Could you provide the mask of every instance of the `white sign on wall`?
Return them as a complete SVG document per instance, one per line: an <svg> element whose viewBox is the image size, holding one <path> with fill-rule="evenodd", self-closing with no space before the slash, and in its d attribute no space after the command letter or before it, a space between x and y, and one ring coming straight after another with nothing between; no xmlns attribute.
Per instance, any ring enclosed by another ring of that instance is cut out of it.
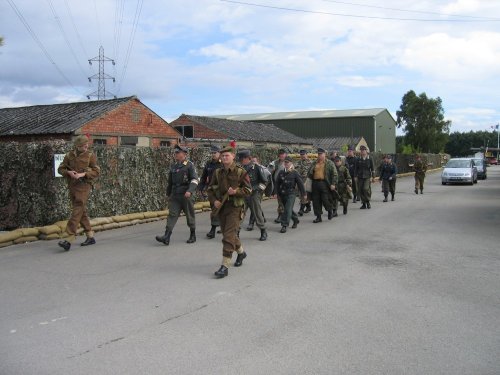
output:
<svg viewBox="0 0 500 375"><path fill-rule="evenodd" d="M63 177L62 175L58 173L58 168L63 161L64 159L65 154L54 154L54 176L57 177Z"/></svg>

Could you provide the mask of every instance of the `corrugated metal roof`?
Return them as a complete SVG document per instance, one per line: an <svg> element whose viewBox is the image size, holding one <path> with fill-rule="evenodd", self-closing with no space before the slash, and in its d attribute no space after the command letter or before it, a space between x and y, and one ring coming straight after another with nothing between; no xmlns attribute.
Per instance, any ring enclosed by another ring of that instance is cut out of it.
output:
<svg viewBox="0 0 500 375"><path fill-rule="evenodd" d="M340 151L344 145L351 146L355 146L359 144L364 137L356 136L354 137L345 137L311 138L306 138L309 142L313 143L314 147L321 147L329 152L334 151Z"/></svg>
<svg viewBox="0 0 500 375"><path fill-rule="evenodd" d="M185 114L180 117L185 116L193 121L213 130L217 131L226 135L231 139L246 141L263 142L290 143L311 144L305 139L297 136L291 133L281 129L271 124L252 122L248 122L203 116L187 115ZM176 126L174 122L172 126Z"/></svg>
<svg viewBox="0 0 500 375"><path fill-rule="evenodd" d="M108 100L79 102L62 104L40 105L25 107L6 108L0 109L0 134L5 136L14 135L57 134L71 134L76 130L80 128L90 121L114 109L132 99L136 99L135 96Z"/></svg>
<svg viewBox="0 0 500 375"><path fill-rule="evenodd" d="M217 115L211 117L242 121L276 120L295 119L326 118L364 117L373 117L386 110L385 108L374 108L370 109L360 109L338 110L303 111L291 112L262 113L252 114Z"/></svg>

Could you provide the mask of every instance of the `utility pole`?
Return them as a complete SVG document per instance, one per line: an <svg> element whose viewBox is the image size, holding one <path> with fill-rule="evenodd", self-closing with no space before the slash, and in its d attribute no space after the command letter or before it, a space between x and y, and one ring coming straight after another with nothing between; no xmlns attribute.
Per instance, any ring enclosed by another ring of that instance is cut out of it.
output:
<svg viewBox="0 0 500 375"><path fill-rule="evenodd" d="M105 79L112 79L115 83L115 78L108 75L104 73L104 63L110 60L114 66L115 64L114 60L104 56L104 50L102 46L100 46L99 51L99 56L88 60L90 65L92 65L92 61L99 61L99 73L87 78L91 83L93 79L98 79L98 90L92 93L87 95L88 100L92 97L97 97L97 100L105 100L106 98ZM108 94L112 95L116 100L116 95L108 91Z"/></svg>

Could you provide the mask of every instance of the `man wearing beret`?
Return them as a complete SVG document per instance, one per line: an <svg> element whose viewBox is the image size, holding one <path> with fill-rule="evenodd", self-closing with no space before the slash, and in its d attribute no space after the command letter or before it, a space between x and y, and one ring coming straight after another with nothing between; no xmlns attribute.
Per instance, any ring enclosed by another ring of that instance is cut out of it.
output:
<svg viewBox="0 0 500 375"><path fill-rule="evenodd" d="M226 147L221 150L221 158L223 167L216 170L207 191L210 202L215 208L214 215L218 215L221 227L223 238L222 263L220 267L214 274L218 279L227 276L233 252L237 252L237 257L234 266L239 268L247 255L242 246L238 233L243 215L245 200L252 192L250 179L245 169L235 164L235 150L231 147Z"/></svg>
<svg viewBox="0 0 500 375"><path fill-rule="evenodd" d="M188 149L177 145L175 149L175 158L176 162L172 165L169 172L167 188L166 194L169 199L169 212L165 232L163 236L155 236L156 240L166 245L169 245L171 235L182 210L185 213L187 224L190 229L190 236L186 243L196 243L195 224L194 193L199 183L197 174L193 163L187 159Z"/></svg>
<svg viewBox="0 0 500 375"><path fill-rule="evenodd" d="M317 149L318 156L317 160L313 162L309 171L308 176L312 181L312 192L313 210L316 218L312 223L318 223L322 222L322 206L328 211L328 219L331 220L334 216L331 192L336 189L337 182L338 178L337 171L334 165L330 160L326 158L326 150L322 148Z"/></svg>
<svg viewBox="0 0 500 375"><path fill-rule="evenodd" d="M368 154L366 146L362 145L360 149L361 156L357 159L355 168L357 176L358 193L361 199L362 204L361 209L371 209L370 199L371 201L371 184L374 180L375 174L373 161Z"/></svg>
<svg viewBox="0 0 500 375"><path fill-rule="evenodd" d="M211 145L211 160L206 163L200 180L199 189L203 196L205 195L213 175L216 169L223 167L220 158L220 148L215 145ZM215 238L216 229L220 224L217 216L211 216L211 230L205 235L210 239ZM213 211L214 207L211 207Z"/></svg>
<svg viewBox="0 0 500 375"><path fill-rule="evenodd" d="M79 223L84 229L87 237L85 241L80 244L84 246L92 245L96 243L87 212L87 201L92 188L92 184L98 177L100 173L100 169L97 163L97 159L95 154L89 150L89 139L84 135L79 135L74 142L74 149L66 154L62 162L58 168L58 173L65 177L67 182L72 210L71 216L67 224L66 231L68 235L67 239L58 243L58 245L67 251L71 249L71 245L75 238Z"/></svg>
<svg viewBox="0 0 500 375"><path fill-rule="evenodd" d="M249 207L252 216L261 232L260 241L265 241L267 238L267 234L265 220L261 206L262 196L267 184L267 179L262 168L259 165L252 162L250 150L243 150L239 152L238 157L242 167L247 171L250 180L252 191L251 195L245 198L245 213Z"/></svg>
<svg viewBox="0 0 500 375"><path fill-rule="evenodd" d="M307 175L311 166L312 162L308 157L306 150L299 150L300 158L296 163L295 168L301 177L304 184L307 178ZM311 193L307 192L306 198L300 197L300 208L298 212L298 216L303 216L303 214L311 211Z"/></svg>

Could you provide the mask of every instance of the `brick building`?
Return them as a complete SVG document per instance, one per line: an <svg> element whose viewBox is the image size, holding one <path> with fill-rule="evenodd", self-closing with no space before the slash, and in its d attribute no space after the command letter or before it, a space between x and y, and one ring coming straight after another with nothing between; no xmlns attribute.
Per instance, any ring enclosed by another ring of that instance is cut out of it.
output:
<svg viewBox="0 0 500 375"><path fill-rule="evenodd" d="M164 120L146 106L135 96L116 99L70 103L64 104L42 105L0 109L0 142L16 141L21 142L28 142L58 139L68 141L75 135L84 134L89 135L94 144L99 144L129 146L145 146L149 147L172 146L179 143L181 135Z"/></svg>
<svg viewBox="0 0 500 375"><path fill-rule="evenodd" d="M215 143L223 144L235 140L239 147L257 147L274 148L285 147L289 149L312 148L312 142L281 129L271 124L265 124L254 122L237 121L211 117L198 116L183 114L169 124L183 135L183 142L190 146L204 146Z"/></svg>

